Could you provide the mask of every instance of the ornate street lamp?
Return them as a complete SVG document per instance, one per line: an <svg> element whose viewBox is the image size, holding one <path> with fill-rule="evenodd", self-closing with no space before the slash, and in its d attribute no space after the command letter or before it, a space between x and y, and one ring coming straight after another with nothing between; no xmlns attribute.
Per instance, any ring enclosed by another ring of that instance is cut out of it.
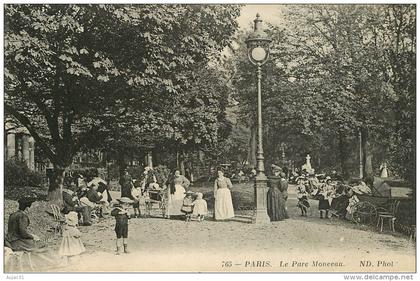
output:
<svg viewBox="0 0 420 281"><path fill-rule="evenodd" d="M261 66L266 63L269 57L269 45L271 40L268 36L262 29L262 21L258 13L254 22L254 31L251 33L246 41L247 45L249 59L251 63L257 66L258 90L258 144L256 160L257 160L257 175L255 179L255 184L254 188L256 209L255 222L258 223L269 223L270 220L267 213L267 178L264 171L263 141L262 132L261 85L261 80L262 76L261 71Z"/></svg>

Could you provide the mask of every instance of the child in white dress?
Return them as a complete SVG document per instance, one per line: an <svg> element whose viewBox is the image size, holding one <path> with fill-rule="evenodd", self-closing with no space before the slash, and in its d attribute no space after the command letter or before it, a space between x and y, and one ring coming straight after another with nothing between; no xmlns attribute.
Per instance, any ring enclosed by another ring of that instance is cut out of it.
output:
<svg viewBox="0 0 420 281"><path fill-rule="evenodd" d="M204 220L205 215L207 215L208 211L207 207L207 203L203 198L203 194L201 193L197 193L197 197L195 201L193 203L194 207L193 208L193 216L197 217L198 221L200 222Z"/></svg>
<svg viewBox="0 0 420 281"><path fill-rule="evenodd" d="M65 215L66 223L63 229L63 237L59 251L59 256L66 257L71 260L73 259L82 253L86 251L86 250L81 239L81 234L77 227L78 223L78 217L77 213L72 211Z"/></svg>

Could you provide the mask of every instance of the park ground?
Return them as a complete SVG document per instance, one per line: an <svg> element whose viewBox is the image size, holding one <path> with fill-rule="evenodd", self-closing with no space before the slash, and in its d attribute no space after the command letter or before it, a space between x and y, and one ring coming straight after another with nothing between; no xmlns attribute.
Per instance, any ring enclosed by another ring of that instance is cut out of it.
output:
<svg viewBox="0 0 420 281"><path fill-rule="evenodd" d="M415 243L399 233L392 233L387 230L381 233L377 229L336 219L319 219L316 201L311 201L311 210L308 217L301 217L296 205L295 186L291 185L287 205L290 219L265 225L252 224L248 218L250 211L237 211L235 219L225 222L215 222L210 217L204 222L193 221L188 223L181 220L171 220L160 218L157 209L150 218L134 218L130 220L128 242L130 253L116 256L115 251L114 221L112 217L101 219L93 225L80 227L87 251L69 265L52 271L100 272L105 271L115 272L124 271L132 272L181 271L207 272L212 271L238 272L243 271L310 272L410 272L415 270ZM240 193L249 201L253 192L251 183L234 185L232 193L241 189ZM191 190L205 193L211 189L207 186L194 186ZM51 239L50 243L57 249L60 239ZM118 198L118 192L113 192L114 197Z"/></svg>

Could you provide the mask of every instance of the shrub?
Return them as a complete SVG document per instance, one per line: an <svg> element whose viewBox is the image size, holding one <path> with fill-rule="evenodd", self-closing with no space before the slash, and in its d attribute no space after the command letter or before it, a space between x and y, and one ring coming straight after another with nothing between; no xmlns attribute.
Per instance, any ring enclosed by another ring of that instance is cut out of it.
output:
<svg viewBox="0 0 420 281"><path fill-rule="evenodd" d="M158 166L153 168L157 181L159 184L159 185L163 186L167 181L171 172L171 170L165 166L163 165L158 165Z"/></svg>
<svg viewBox="0 0 420 281"><path fill-rule="evenodd" d="M12 159L6 161L4 170L5 174L5 186L26 187L24 186L41 187L43 180L43 175L37 172L32 171L28 168L26 162Z"/></svg>
<svg viewBox="0 0 420 281"><path fill-rule="evenodd" d="M44 200L46 200L48 191L48 187L40 187L26 186L22 187L16 186L7 186L4 191L4 197L11 200L18 200L21 198L32 198L37 201Z"/></svg>
<svg viewBox="0 0 420 281"><path fill-rule="evenodd" d="M129 166L128 165L127 170L133 179L141 179L143 178L144 168L145 167L139 166Z"/></svg>
<svg viewBox="0 0 420 281"><path fill-rule="evenodd" d="M12 159L5 162L5 167L4 171L5 175L5 187L4 192L5 198L16 200L23 197L29 197L33 198L37 200L44 200L47 195L47 188L43 186L43 177L40 173L30 170L27 166L25 162L17 160Z"/></svg>

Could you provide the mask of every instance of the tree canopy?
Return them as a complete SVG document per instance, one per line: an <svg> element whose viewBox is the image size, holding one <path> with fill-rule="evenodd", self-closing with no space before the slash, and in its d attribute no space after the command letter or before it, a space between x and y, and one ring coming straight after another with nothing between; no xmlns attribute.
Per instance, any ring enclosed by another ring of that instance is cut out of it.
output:
<svg viewBox="0 0 420 281"><path fill-rule="evenodd" d="M16 118L26 127L57 170L62 170L70 165L75 154L85 145L99 144L115 130L124 131L135 136L132 140L152 141L161 136L183 141L190 140L197 142L217 131L217 124L204 120L198 106L187 105L192 100L188 95L197 96L193 89L197 79L191 79L190 74L200 67L207 69L207 63L228 44L237 27L235 19L239 14L239 6L229 5L59 5L5 5L5 111ZM188 119L173 114L189 108ZM183 126L194 127L198 130L190 136ZM138 138L139 134L151 136L158 132L154 137ZM198 93L207 98L210 103L212 98L204 93ZM208 109L203 103L201 109Z"/></svg>
<svg viewBox="0 0 420 281"><path fill-rule="evenodd" d="M286 149L286 156L294 162L303 163L305 154L310 153L319 169L338 169L348 176L358 157L358 130L362 131L365 175L372 174L372 160L377 167L386 160L394 173L413 181L414 162L415 118L415 65L415 7L410 5L289 5L282 7L282 23L267 29L272 38L271 59L263 68L263 117L265 129L265 151L270 161L276 161L283 145ZM234 54L236 97L242 108L242 118L255 121L256 99L256 76L246 57L245 45L241 45L241 49ZM410 164L394 157L401 154L401 147L405 158ZM247 34L240 34L237 42L244 42Z"/></svg>

